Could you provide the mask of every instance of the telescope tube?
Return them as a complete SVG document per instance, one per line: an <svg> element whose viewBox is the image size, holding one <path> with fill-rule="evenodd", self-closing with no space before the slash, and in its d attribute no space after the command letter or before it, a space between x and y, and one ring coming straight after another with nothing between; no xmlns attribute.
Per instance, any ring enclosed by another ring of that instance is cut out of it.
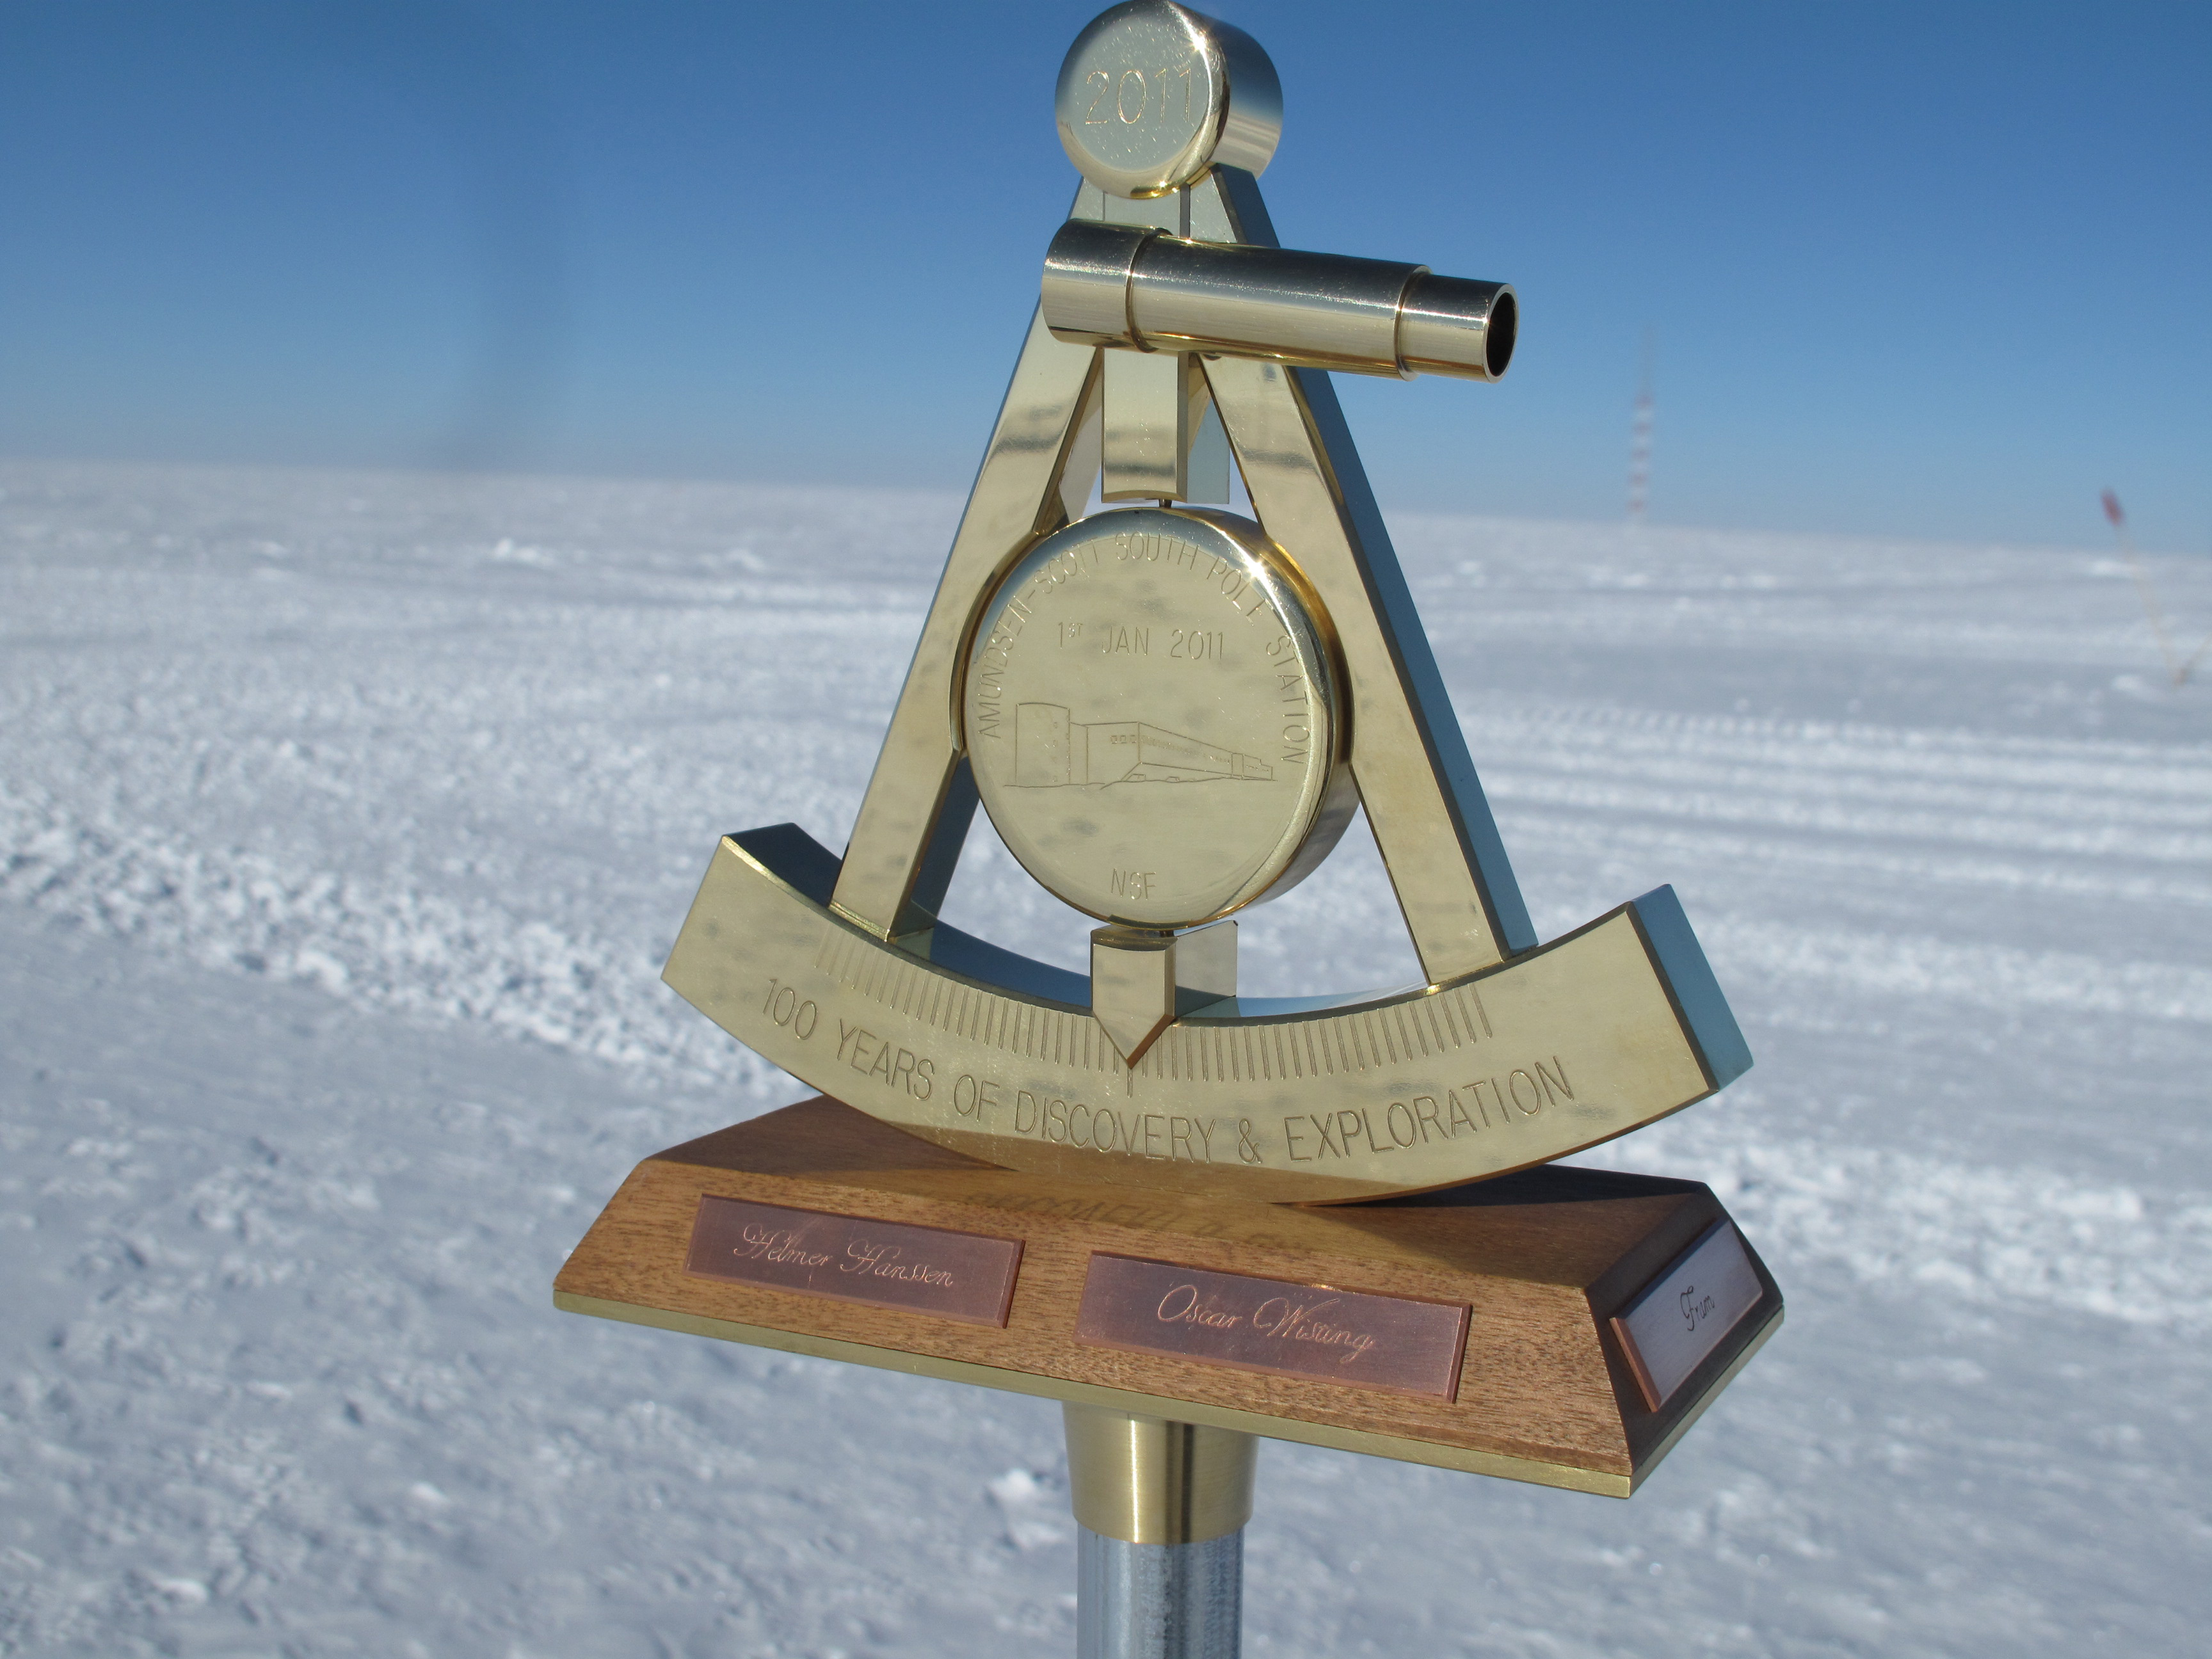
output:
<svg viewBox="0 0 2212 1659"><path fill-rule="evenodd" d="M1502 377L1512 355L1517 327L1517 300L1507 284L1435 276L1425 266L1238 244L1208 243L1175 237L1156 228L1071 220L1055 235L1047 254L1042 290L1044 319L1055 337L1073 343L1265 358L1290 364L1401 378L1428 373L1488 381Z"/></svg>

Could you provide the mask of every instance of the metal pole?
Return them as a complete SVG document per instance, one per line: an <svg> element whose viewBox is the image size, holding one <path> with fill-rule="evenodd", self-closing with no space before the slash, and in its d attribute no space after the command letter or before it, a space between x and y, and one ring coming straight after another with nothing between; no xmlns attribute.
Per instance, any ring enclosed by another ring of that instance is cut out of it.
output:
<svg viewBox="0 0 2212 1659"><path fill-rule="evenodd" d="M1178 1545L1149 1545L1127 1542L1079 1527L1078 1659L1236 1659L1240 1649L1243 1529L1211 1540Z"/></svg>
<svg viewBox="0 0 2212 1659"><path fill-rule="evenodd" d="M1079 1528L1078 1642L1079 1659L1237 1659L1240 1649L1243 1528L1250 1514L1257 1439L1249 1434L1070 1403L1065 1406L1072 1500Z"/></svg>

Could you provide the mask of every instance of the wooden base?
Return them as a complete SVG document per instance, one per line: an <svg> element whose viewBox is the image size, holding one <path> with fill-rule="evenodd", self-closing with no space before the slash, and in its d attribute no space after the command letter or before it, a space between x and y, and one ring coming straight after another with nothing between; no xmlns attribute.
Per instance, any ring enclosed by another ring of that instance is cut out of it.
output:
<svg viewBox="0 0 2212 1659"><path fill-rule="evenodd" d="M1656 1411L1650 1409L1614 1320L1726 1213L1701 1183L1551 1165L1420 1197L1312 1209L1145 1191L996 1169L915 1138L827 1097L818 1097L656 1154L634 1170L556 1277L554 1300L563 1310L1267 1436L1626 1498L1782 1321L1782 1297L1762 1262L1745 1250L1759 1285L1753 1303ZM1098 1345L1077 1334L1093 1254L1471 1310L1450 1399ZM1019 1262L1002 1326L736 1281L686 1270L704 1199L723 1199L1020 1242Z"/></svg>

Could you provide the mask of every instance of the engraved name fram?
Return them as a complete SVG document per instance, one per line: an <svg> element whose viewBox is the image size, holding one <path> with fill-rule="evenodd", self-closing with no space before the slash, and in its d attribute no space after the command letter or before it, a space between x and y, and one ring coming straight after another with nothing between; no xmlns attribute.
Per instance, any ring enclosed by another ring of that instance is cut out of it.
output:
<svg viewBox="0 0 2212 1659"><path fill-rule="evenodd" d="M1730 1222L1717 1221L1687 1250L1656 1279L1612 1322L1648 1408L1657 1412L1759 1302L1764 1291L1741 1237Z"/></svg>

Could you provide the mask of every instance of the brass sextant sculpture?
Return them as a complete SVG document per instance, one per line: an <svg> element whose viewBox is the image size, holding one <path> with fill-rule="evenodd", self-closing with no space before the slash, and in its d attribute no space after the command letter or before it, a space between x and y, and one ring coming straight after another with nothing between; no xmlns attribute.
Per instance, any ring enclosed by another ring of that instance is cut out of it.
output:
<svg viewBox="0 0 2212 1659"><path fill-rule="evenodd" d="M1170 5L1109 11L1071 52L1058 84L1059 134L1085 181L1046 256L1038 306L842 860L788 825L725 839L665 970L668 982L741 1042L818 1088L899 1128L1003 1166L1190 1192L1313 1202L1422 1191L1547 1161L1645 1124L1721 1088L1750 1057L1672 890L1662 888L1540 947L1325 370L1495 380L1511 361L1519 307L1510 286L1435 276L1424 267L1279 248L1256 185L1281 130L1274 72L1248 36ZM1235 912L1286 890L1324 858L1363 805L1394 883L1425 981L1400 992L1273 1002L1237 995ZM939 925L936 917L979 798L1011 851L1045 888L1097 920L1088 983ZM1258 522L1225 513L1233 457ZM1081 516L1096 483L1108 510Z"/></svg>
<svg viewBox="0 0 2212 1659"><path fill-rule="evenodd" d="M1552 1164L1707 1097L1750 1066L1747 1048L1672 890L1662 888L1540 945L1326 373L1497 380L1512 359L1519 301L1508 285L1278 246L1256 185L1282 128L1275 71L1248 36L1168 0L1127 0L1084 29L1058 79L1058 131L1085 182L1045 257L1041 297L842 859L788 823L723 837L664 972L674 990L822 1097L707 1135L640 1163L559 1273L564 1310L1057 1399L1066 1407L1084 1659L1233 1659L1257 1437L1281 1438L1627 1497L1782 1321L1780 1291L1704 1186ZM1423 975L1403 990L1271 1001L1239 994L1236 915L1315 869L1363 807L1383 854ZM1020 957L937 917L977 805L1031 877L1095 921L1088 978ZM1255 516L1228 512L1233 465Z"/></svg>

